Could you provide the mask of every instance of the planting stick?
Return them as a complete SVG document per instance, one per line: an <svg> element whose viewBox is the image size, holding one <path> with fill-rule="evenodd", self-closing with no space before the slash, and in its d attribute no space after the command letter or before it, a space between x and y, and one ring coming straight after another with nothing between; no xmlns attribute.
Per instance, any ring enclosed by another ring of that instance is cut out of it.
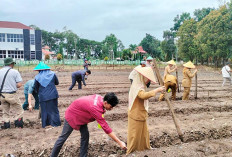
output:
<svg viewBox="0 0 232 157"><path fill-rule="evenodd" d="M195 74L195 91L194 98L197 99L197 74Z"/></svg>
<svg viewBox="0 0 232 157"><path fill-rule="evenodd" d="M178 70L176 68L176 75L177 81L178 93L180 93L179 85L178 74Z"/></svg>
<svg viewBox="0 0 232 157"><path fill-rule="evenodd" d="M172 104L171 104L169 99L166 93L164 95L166 102L167 103L171 113L175 126L177 130L177 132L181 141L183 142L183 135L181 131L177 120L173 109ZM157 67L156 61L157 60L153 59L153 68L155 71L157 77L159 81L161 86L165 86L164 85L163 79L162 79L158 68Z"/></svg>

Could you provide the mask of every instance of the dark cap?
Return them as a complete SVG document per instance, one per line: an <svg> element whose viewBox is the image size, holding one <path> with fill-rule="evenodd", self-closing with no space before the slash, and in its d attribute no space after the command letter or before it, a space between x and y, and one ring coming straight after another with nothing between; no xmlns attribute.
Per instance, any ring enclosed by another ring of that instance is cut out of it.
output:
<svg viewBox="0 0 232 157"><path fill-rule="evenodd" d="M4 65L9 65L15 63L13 64L17 64L13 61L13 58L9 57L7 58L5 58L4 61Z"/></svg>

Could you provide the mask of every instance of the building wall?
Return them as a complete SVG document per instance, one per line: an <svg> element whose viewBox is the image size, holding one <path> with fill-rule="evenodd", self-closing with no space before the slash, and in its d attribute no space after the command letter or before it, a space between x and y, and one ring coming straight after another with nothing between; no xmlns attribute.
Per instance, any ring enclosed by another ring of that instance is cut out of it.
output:
<svg viewBox="0 0 232 157"><path fill-rule="evenodd" d="M36 31L38 30L21 29L7 28L0 28L0 33L4 33L5 35L5 42L0 42L0 59L2 59L6 57L12 57L16 59L27 60L35 59L40 60L42 59L42 35L40 30ZM18 38L8 38L8 34L11 34L19 36L21 40L17 40ZM11 41L13 42L8 42L8 40Z"/></svg>

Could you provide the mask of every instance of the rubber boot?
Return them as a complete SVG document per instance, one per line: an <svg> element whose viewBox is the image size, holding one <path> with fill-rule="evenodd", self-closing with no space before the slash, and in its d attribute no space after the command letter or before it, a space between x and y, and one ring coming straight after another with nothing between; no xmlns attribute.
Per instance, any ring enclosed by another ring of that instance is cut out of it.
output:
<svg viewBox="0 0 232 157"><path fill-rule="evenodd" d="M15 123L15 127L22 128L23 128L23 123L24 125L23 118L18 118L20 119L15 120L14 125Z"/></svg>
<svg viewBox="0 0 232 157"><path fill-rule="evenodd" d="M1 126L1 129L6 129L10 128L10 122L4 122L3 126Z"/></svg>

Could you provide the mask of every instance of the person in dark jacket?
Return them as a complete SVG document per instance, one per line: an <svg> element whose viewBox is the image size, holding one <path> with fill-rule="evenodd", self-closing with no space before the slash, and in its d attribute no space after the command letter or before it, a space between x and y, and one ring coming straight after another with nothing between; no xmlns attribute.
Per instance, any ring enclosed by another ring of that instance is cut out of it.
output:
<svg viewBox="0 0 232 157"><path fill-rule="evenodd" d="M85 76L91 74L91 71L89 70L78 70L80 71L73 72L72 75L72 84L69 88L69 90L73 90L72 89L75 85L77 81L78 83L78 89L82 89L82 85L81 80L86 87L85 78Z"/></svg>
<svg viewBox="0 0 232 157"><path fill-rule="evenodd" d="M87 59L84 59L84 65L83 63L84 70L88 71L86 70L88 70L88 66L92 65L91 64Z"/></svg>
<svg viewBox="0 0 232 157"><path fill-rule="evenodd" d="M37 92L39 96L39 100L41 109L41 115L42 127L45 128L45 127L50 125L54 127L62 125L61 124L60 117L58 107L58 93L55 85L58 85L59 83L58 79L55 73L49 70L51 68L42 62L40 62L34 69L35 71L39 71L39 72L35 77L35 82L34 87Z"/></svg>

